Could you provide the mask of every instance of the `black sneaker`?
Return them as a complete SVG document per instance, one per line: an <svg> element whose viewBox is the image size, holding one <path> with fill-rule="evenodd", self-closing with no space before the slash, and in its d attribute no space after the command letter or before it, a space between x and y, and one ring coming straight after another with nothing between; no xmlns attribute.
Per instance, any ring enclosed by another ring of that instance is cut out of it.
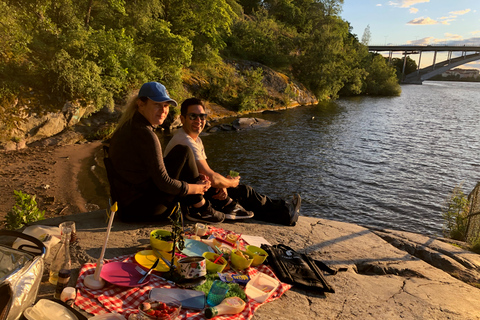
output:
<svg viewBox="0 0 480 320"><path fill-rule="evenodd" d="M193 206L188 209L185 218L191 221L210 223L220 223L224 221L225 217L224 213L213 209L209 201L207 201L204 205L198 208L193 207Z"/></svg>
<svg viewBox="0 0 480 320"><path fill-rule="evenodd" d="M221 210L225 215L225 219L232 220L236 220L252 218L255 214L251 211L248 211L244 209L241 205L234 201L232 201L232 202L221 209Z"/></svg>
<svg viewBox="0 0 480 320"><path fill-rule="evenodd" d="M291 226L295 226L297 221L298 221L299 214L301 203L301 198L299 194L294 194L292 201L288 204L289 210L290 221L289 224Z"/></svg>

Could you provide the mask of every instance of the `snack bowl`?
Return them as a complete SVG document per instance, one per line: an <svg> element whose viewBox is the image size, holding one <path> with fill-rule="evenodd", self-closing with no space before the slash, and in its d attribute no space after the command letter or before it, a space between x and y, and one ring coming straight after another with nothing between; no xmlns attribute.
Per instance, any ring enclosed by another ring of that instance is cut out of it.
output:
<svg viewBox="0 0 480 320"><path fill-rule="evenodd" d="M251 245L247 245L246 247L246 251L253 254L253 261L251 265L252 266L257 266L263 263L265 263L264 262L268 256L268 253L264 250L259 247Z"/></svg>
<svg viewBox="0 0 480 320"><path fill-rule="evenodd" d="M150 232L150 243L152 247L158 250L162 251L169 252L173 250L173 240L168 240L172 238L172 233L169 231L161 229L157 229Z"/></svg>
<svg viewBox="0 0 480 320"><path fill-rule="evenodd" d="M230 260L234 268L238 270L242 270L247 268L250 267L253 261L253 254L249 253L249 252L236 249L234 249L233 251L232 249L232 253L230 256Z"/></svg>
<svg viewBox="0 0 480 320"><path fill-rule="evenodd" d="M210 252L207 252L203 253L203 257L205 257L206 261L206 268L208 273L213 273L222 272L226 266L227 264L227 260L222 256L216 263L212 262L214 261L221 255L214 253Z"/></svg>
<svg viewBox="0 0 480 320"><path fill-rule="evenodd" d="M161 295L161 297L158 297L158 300L148 300L142 303L139 307L139 312L137 316L137 320L149 320L153 319L162 320L171 319L175 319L179 316L182 305L179 301L173 298L166 295Z"/></svg>

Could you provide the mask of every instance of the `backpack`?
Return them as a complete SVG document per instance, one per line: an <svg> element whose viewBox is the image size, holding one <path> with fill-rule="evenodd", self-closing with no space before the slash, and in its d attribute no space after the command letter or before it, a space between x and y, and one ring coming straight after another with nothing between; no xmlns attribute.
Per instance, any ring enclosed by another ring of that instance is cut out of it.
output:
<svg viewBox="0 0 480 320"><path fill-rule="evenodd" d="M0 236L18 237L29 241L32 244L23 244L17 250L3 243L0 244L0 320L15 320L19 319L26 308L34 304L42 278L44 267L44 257L46 253L45 245L39 240L33 237L23 233L14 231L0 230Z"/></svg>
<svg viewBox="0 0 480 320"><path fill-rule="evenodd" d="M261 248L265 250L268 254L267 262L274 270L276 276L283 282L306 289L309 289L325 293L325 292L334 293L335 291L327 282L323 275L323 270L333 275L336 274L336 270L332 269L322 262L317 260L314 260L305 254L297 252L288 246L281 244L270 246L271 245L262 244Z"/></svg>

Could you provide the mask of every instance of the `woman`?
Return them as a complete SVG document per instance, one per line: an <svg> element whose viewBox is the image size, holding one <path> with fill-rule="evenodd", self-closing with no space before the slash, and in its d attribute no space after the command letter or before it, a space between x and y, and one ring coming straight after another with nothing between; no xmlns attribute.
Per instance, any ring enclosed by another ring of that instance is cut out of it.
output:
<svg viewBox="0 0 480 320"><path fill-rule="evenodd" d="M213 209L208 201L203 198L203 194L211 187L210 181L200 178L192 151L188 147L180 146L174 150L164 160L160 142L154 131L154 127L162 124L168 115L170 105L177 107L177 102L169 97L166 87L156 81L143 84L137 96L133 97L127 105L125 112L122 116L110 142L109 155L111 166L107 167L112 198L118 202L118 215L121 220L127 222L140 221L154 221L162 219L169 215L179 200L198 218L194 221L211 222L223 222L224 214Z"/></svg>

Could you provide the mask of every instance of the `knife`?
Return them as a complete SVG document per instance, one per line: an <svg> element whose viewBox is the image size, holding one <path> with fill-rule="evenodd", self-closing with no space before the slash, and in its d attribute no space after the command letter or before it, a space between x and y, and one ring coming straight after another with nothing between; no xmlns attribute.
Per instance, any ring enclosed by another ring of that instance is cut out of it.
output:
<svg viewBox="0 0 480 320"><path fill-rule="evenodd" d="M159 262L159 261L158 257L157 259L152 266L148 271L138 282L138 284L140 284L144 282L142 281L146 281L145 280L157 266Z"/></svg>
<svg viewBox="0 0 480 320"><path fill-rule="evenodd" d="M153 248L154 251L156 256L159 256L165 263L168 267L175 269L176 267L177 266L173 265L173 268L171 262L169 261L165 258L163 256L157 249Z"/></svg>

